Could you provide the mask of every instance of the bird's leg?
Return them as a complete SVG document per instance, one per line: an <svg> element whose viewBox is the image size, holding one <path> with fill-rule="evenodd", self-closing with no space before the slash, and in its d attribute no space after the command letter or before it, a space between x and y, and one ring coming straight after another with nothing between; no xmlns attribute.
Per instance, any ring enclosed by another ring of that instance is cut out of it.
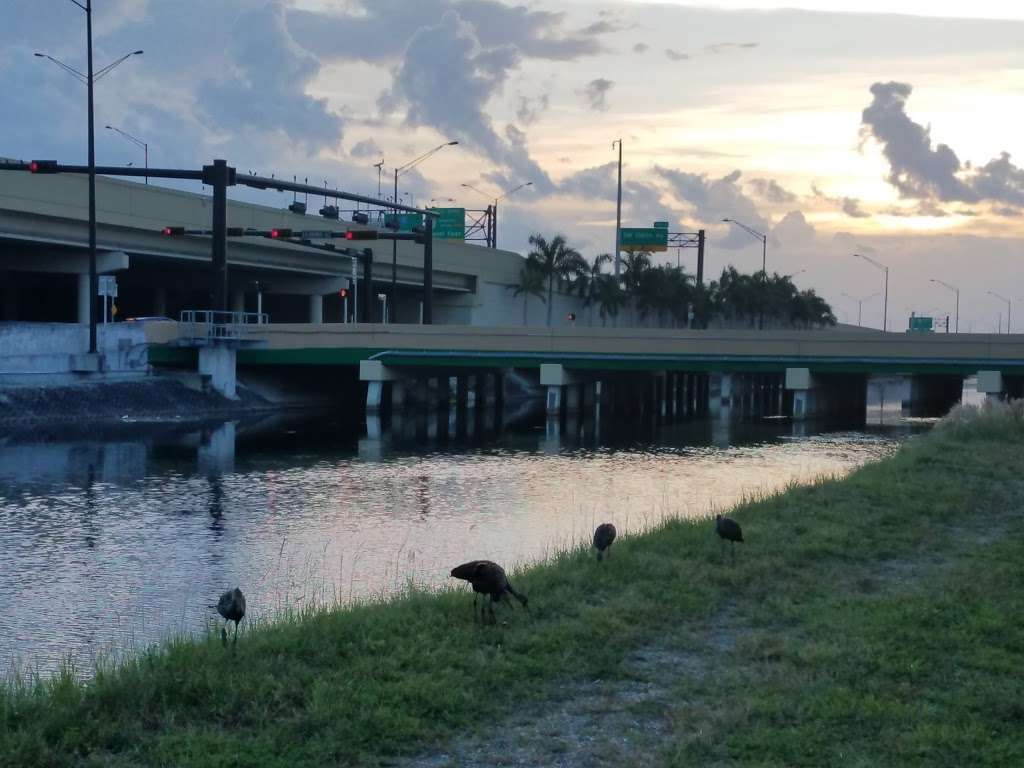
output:
<svg viewBox="0 0 1024 768"><path fill-rule="evenodd" d="M227 633L226 631L227 619L222 627L221 638L222 636L222 643L226 648L227 642Z"/></svg>
<svg viewBox="0 0 1024 768"><path fill-rule="evenodd" d="M233 640L233 644L237 644L237 636L239 623L236 619L235 624L235 630Z"/></svg>

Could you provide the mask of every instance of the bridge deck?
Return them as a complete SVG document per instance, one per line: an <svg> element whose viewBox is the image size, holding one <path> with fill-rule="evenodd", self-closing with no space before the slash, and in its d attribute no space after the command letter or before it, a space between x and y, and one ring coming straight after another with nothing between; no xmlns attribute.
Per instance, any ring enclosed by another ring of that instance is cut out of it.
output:
<svg viewBox="0 0 1024 768"><path fill-rule="evenodd" d="M546 329L503 327L354 324L272 324L258 332L265 340L265 347L239 351L240 364L278 364L323 365L353 364L372 357L393 366L472 367L536 367L545 362L559 362L569 368L610 370L781 371L788 367L808 367L820 372L973 373L982 369L1000 370L1008 374L1024 374L1024 335L934 334L828 331L665 330L661 329L568 328ZM153 323L147 329L147 338L156 345L172 343L180 333L176 323ZM160 363L181 354L166 347L152 349L151 359Z"/></svg>

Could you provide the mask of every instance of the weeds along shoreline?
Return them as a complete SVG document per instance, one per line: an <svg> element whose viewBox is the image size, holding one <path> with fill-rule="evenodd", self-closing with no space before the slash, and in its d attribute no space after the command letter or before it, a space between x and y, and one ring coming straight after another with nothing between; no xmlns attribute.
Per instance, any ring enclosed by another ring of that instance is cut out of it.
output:
<svg viewBox="0 0 1024 768"><path fill-rule="evenodd" d="M705 622L724 610L743 618L755 634L770 622L805 623L812 637L818 624L841 623L850 604L849 584L931 547L956 565L967 551L960 530L971 530L999 511L1002 528L1018 533L1020 481L1024 460L1024 407L1015 403L954 410L931 434L909 442L890 457L867 465L840 479L826 479L739 504L728 512L742 523L746 540L732 555L715 540L711 521L665 520L642 534L622 537L602 564L582 547L554 553L548 561L509 572L512 583L531 598L529 611L499 607L496 627L474 624L471 593L463 589L422 590L411 585L402 596L345 606L309 605L242 631L237 647L224 650L217 635L175 640L100 668L84 683L68 668L50 678L14 677L0 693L0 766L132 765L361 765L413 754L512 713L542 708L575 682L619 679L630 650ZM974 662L977 685L991 687L1019 648L1000 649L1008 658L993 658L992 646ZM970 725L982 714L950 705L927 714L939 718L937 727ZM906 628L907 616L882 614L877 629L895 645ZM906 680L880 672L872 695L899 697ZM827 658L802 657L797 678L830 673ZM674 733L665 746L687 756L692 745ZM743 760L726 738L716 759ZM994 553L1020 555L1021 545L1001 544ZM998 715L988 729L1019 716L1011 709ZM972 599L957 610L984 610L985 599ZM864 749L883 749L869 728ZM791 703L782 689L773 705L784 710ZM1021 587L1001 599L1019 607ZM914 690L916 696L931 695L930 681ZM1014 745L990 739L1004 753ZM682 669L679 686L689 685ZM974 680L960 686L969 693Z"/></svg>

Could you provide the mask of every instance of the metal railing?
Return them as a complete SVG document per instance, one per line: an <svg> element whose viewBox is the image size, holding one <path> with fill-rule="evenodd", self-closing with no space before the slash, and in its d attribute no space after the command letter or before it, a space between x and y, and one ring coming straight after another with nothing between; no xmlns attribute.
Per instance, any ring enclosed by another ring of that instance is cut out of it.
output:
<svg viewBox="0 0 1024 768"><path fill-rule="evenodd" d="M206 343L243 341L251 338L258 333L257 328L269 324L269 315L264 313L201 310L182 310L180 316L181 338L196 343Z"/></svg>

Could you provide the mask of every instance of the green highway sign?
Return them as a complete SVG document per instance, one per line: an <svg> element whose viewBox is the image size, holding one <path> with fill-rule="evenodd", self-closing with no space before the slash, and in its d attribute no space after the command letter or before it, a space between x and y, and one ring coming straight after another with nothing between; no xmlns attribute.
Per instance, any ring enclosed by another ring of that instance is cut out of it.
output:
<svg viewBox="0 0 1024 768"><path fill-rule="evenodd" d="M664 229L668 229L669 225L669 221L657 221L652 224L654 228Z"/></svg>
<svg viewBox="0 0 1024 768"><path fill-rule="evenodd" d="M648 228L620 228L620 244L623 251L647 251L651 252L667 250L667 240L668 232L667 227L652 227Z"/></svg>
<svg viewBox="0 0 1024 768"><path fill-rule="evenodd" d="M465 241L465 208L458 208L433 208L439 215L434 219L433 230L434 239L454 240Z"/></svg>
<svg viewBox="0 0 1024 768"><path fill-rule="evenodd" d="M419 227L423 226L423 216L419 214L402 213L397 214L398 224L398 231L407 233L413 231L414 227ZM392 230L396 214L390 213L385 214L385 227Z"/></svg>
<svg viewBox="0 0 1024 768"><path fill-rule="evenodd" d="M933 317L917 316L912 316L909 320L909 331L922 332L933 332Z"/></svg>

